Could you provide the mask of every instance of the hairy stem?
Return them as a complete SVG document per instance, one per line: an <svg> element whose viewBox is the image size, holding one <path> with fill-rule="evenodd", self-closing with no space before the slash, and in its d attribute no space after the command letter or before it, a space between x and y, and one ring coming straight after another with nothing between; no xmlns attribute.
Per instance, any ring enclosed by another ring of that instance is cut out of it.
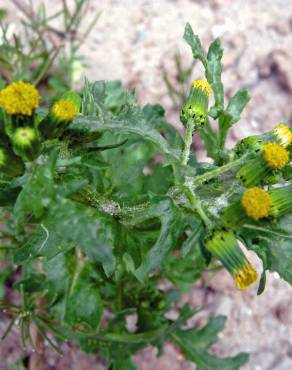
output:
<svg viewBox="0 0 292 370"><path fill-rule="evenodd" d="M197 198L194 192L189 187L185 186L184 185L183 189L191 205L195 210L198 214L208 229L210 227L212 223L211 221L206 214L200 202Z"/></svg>
<svg viewBox="0 0 292 370"><path fill-rule="evenodd" d="M182 155L182 159L181 163L184 165L187 165L189 158L191 145L192 143L192 133L194 129L194 121L192 120L188 120L186 127L185 138L185 146Z"/></svg>
<svg viewBox="0 0 292 370"><path fill-rule="evenodd" d="M226 172L230 171L230 170L240 166L245 162L246 158L246 156L243 156L237 160L230 162L225 165L210 171L202 175L196 177L193 183L195 185L199 185L205 181L209 180L215 177L217 177Z"/></svg>

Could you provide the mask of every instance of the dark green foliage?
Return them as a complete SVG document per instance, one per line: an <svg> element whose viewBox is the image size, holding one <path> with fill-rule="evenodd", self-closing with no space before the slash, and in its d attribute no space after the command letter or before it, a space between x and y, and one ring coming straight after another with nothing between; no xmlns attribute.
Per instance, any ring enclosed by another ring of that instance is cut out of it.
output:
<svg viewBox="0 0 292 370"><path fill-rule="evenodd" d="M140 107L133 91L127 91L119 81L85 81L79 115L71 122L67 122L58 133L49 130L51 134L42 137L36 158L23 157L25 171L11 179L2 171L0 185L0 202L3 212L3 227L0 232L6 263L18 266L13 287L21 297L16 304L5 299L4 281L13 273L11 267L0 274L1 307L10 313L11 321L3 336L7 335L16 320L20 323L20 335L23 342L30 341L30 324L34 324L41 337L59 352L63 340L75 342L87 353L99 352L111 370L133 370L137 368L131 358L136 352L150 345L157 347L160 354L166 341L171 341L181 350L188 361L194 362L199 370L236 370L248 360L246 353L222 359L210 354L209 350L224 327L225 317L211 318L202 329L186 329L189 320L197 311L186 306L181 308L178 320L170 320L166 314L180 306L180 293L189 291L206 270L212 272L218 269L205 245L206 236L214 229L226 227L222 215L226 207L239 201L244 189L237 176L239 169L255 155L255 146L242 143L233 150L226 150L225 141L229 128L240 120L240 115L249 100L247 89L240 89L225 106L221 62L223 50L218 39L213 42L206 54L198 37L187 23L184 38L191 47L194 58L203 63L206 78L213 91L214 103L198 131L204 142L207 154L213 159L213 163L198 163L194 153L188 153L192 142L192 132L187 125L187 134L185 138L165 120L163 108L159 104ZM259 293L264 290L266 270L276 271L291 284L292 217L290 212L278 221L270 218L257 222L245 216L241 224L235 224L241 215L231 220L235 223L229 231L233 240L240 239L263 260L264 271L260 282ZM13 150L10 141L15 128L10 122L20 122L1 111L1 136L6 149ZM25 119L36 130L44 126L47 130L52 123L46 110L38 110ZM259 138L257 146L268 140L276 140L272 132ZM133 315L136 319L135 327L130 331L127 322ZM207 116L218 121L218 133L211 125ZM286 185L291 180L287 169L283 175ZM279 174L270 185L282 178Z"/></svg>

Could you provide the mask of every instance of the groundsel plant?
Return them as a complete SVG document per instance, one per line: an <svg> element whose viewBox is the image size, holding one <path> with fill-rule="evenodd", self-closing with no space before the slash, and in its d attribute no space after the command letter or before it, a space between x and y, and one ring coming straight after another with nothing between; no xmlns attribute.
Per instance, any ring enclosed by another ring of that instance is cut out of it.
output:
<svg viewBox="0 0 292 370"><path fill-rule="evenodd" d="M264 134L245 138L229 150L225 146L228 130L240 120L240 115L250 98L247 89L238 90L226 105L221 79L223 50L218 39L210 44L207 54L188 23L183 37L191 48L194 58L203 64L205 77L192 82L188 96L181 109L180 119L185 128L184 137L164 119L164 109L159 105L138 106L134 91L126 91L118 81L85 82L82 92L69 91L58 97L49 108L41 107L43 97L29 81L15 81L0 90L1 123L0 170L0 198L2 213L1 247L2 257L11 268L14 289L19 292L19 300L15 303L4 297L1 306L10 321L3 337L7 336L14 323L18 322L22 342L37 347L31 334L33 329L56 350L61 351L64 340L76 343L86 352L99 352L110 369L123 370L137 369L131 356L146 346L156 346L161 353L165 341L172 342L186 360L194 362L199 370L238 369L249 359L245 352L233 357L219 358L208 352L224 325L224 316L211 318L202 329L185 325L198 310L179 303L180 292L187 292L206 270L210 273L218 271L218 264L227 270L236 287L244 293L253 285L257 285L259 294L264 291L266 271L276 271L285 280L292 284L292 169L291 165L292 131L284 122L276 123L273 130ZM194 135L200 136L212 163L199 163L191 147ZM257 271L247 257L246 248L254 251L262 261L261 271ZM169 319L167 313L174 308L178 311L177 320ZM129 317L136 320L134 326L128 327ZM161 280L172 283L162 285Z"/></svg>

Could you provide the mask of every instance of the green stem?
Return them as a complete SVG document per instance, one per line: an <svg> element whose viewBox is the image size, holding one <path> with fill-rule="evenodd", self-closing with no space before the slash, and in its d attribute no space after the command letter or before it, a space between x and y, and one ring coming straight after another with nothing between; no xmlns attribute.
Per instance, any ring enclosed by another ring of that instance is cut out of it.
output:
<svg viewBox="0 0 292 370"><path fill-rule="evenodd" d="M206 214L200 202L196 197L194 193L189 187L185 186L184 187L183 189L191 205L196 211L199 215L203 221L207 228L210 228L212 223L211 221Z"/></svg>
<svg viewBox="0 0 292 370"><path fill-rule="evenodd" d="M182 165L187 165L189 158L191 145L192 143L192 133L194 129L194 121L192 120L188 120L186 127L185 138L185 146L182 155L182 162L181 160Z"/></svg>
<svg viewBox="0 0 292 370"><path fill-rule="evenodd" d="M196 177L193 183L195 185L199 185L205 181L212 179L213 177L217 177L226 172L239 166L243 164L246 158L246 156L243 156L237 160L230 162L225 165L208 172L202 175Z"/></svg>
<svg viewBox="0 0 292 370"><path fill-rule="evenodd" d="M219 117L219 149L223 151L225 147L226 140L229 128L230 128L230 117L228 116Z"/></svg>
<svg viewBox="0 0 292 370"><path fill-rule="evenodd" d="M117 310L120 311L122 310L123 306L123 282L121 279L118 283L118 289L117 306Z"/></svg>

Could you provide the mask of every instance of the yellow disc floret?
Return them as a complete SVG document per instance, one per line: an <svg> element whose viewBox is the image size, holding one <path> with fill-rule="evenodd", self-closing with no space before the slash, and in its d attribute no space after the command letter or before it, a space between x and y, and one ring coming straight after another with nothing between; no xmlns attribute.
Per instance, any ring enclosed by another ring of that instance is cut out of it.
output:
<svg viewBox="0 0 292 370"><path fill-rule="evenodd" d="M266 163L269 168L273 169L281 169L287 165L289 161L289 152L279 144L275 143L268 143L264 145L263 150L263 156Z"/></svg>
<svg viewBox="0 0 292 370"><path fill-rule="evenodd" d="M73 120L78 113L78 109L75 104L71 101L67 99L60 99L53 105L52 110L53 115L59 120L62 121L69 121Z"/></svg>
<svg viewBox="0 0 292 370"><path fill-rule="evenodd" d="M236 284L237 288L241 289L242 290L246 290L249 286L253 284L257 281L258 275L257 271L253 268L253 266L248 263L246 263L244 267L239 270L235 275L234 273L234 277Z"/></svg>
<svg viewBox="0 0 292 370"><path fill-rule="evenodd" d="M269 194L264 190L258 187L252 187L244 192L241 200L241 204L245 211L248 216L255 220L258 220L268 216L270 212L272 207L272 203Z"/></svg>
<svg viewBox="0 0 292 370"><path fill-rule="evenodd" d="M206 80L194 80L192 83L192 87L194 88L198 88L200 89L209 97L211 93L211 88L209 84Z"/></svg>
<svg viewBox="0 0 292 370"><path fill-rule="evenodd" d="M13 115L18 114L31 116L33 112L39 105L40 96L38 91L32 84L21 81L13 83L0 91L0 107L4 109L7 113Z"/></svg>
<svg viewBox="0 0 292 370"><path fill-rule="evenodd" d="M282 123L279 123L279 124L275 126L274 130L273 130L276 136L279 140L281 144L283 147L287 147L291 142L292 144L292 133L288 126Z"/></svg>

